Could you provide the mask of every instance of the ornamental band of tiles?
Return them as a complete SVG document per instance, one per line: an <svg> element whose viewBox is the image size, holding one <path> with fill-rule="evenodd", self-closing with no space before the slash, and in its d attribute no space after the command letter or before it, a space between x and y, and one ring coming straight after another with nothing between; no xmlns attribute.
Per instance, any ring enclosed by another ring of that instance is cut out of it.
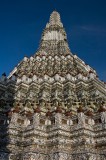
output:
<svg viewBox="0 0 106 160"><path fill-rule="evenodd" d="M67 36L59 15L58 11L53 11L47 24L42 34L40 45L38 51L34 55L29 58L25 57L13 70L7 78L5 72L0 79L0 160L106 160L106 83L99 80L96 71L75 55L72 54L69 48L67 40Z"/></svg>

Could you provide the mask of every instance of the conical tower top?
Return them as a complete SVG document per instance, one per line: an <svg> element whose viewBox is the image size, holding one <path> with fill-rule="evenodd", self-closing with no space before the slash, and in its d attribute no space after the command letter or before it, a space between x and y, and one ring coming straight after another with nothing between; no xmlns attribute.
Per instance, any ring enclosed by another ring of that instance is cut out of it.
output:
<svg viewBox="0 0 106 160"><path fill-rule="evenodd" d="M41 40L40 47L41 49L43 46L43 50L45 48L50 51L51 50L55 53L59 50L60 46L64 48L67 48L69 50L68 44L67 41L67 36L65 30L61 21L60 15L57 11L53 11L50 16L49 22L47 23L42 35ZM53 51L53 45L55 49L54 50L56 51Z"/></svg>
<svg viewBox="0 0 106 160"><path fill-rule="evenodd" d="M57 11L53 11L50 16L49 24L52 25L58 25L62 27L63 27L61 20L60 15Z"/></svg>

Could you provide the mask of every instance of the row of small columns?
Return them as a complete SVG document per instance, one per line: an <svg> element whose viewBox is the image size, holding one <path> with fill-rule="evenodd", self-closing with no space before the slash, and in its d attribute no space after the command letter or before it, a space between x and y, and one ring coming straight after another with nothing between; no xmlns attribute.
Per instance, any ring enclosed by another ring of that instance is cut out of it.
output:
<svg viewBox="0 0 106 160"><path fill-rule="evenodd" d="M55 125L59 125L62 124L62 118L63 112L61 107L57 107L55 111L54 112L54 113L49 110L46 112L46 116L48 120L48 124L50 124L49 121L52 117L54 114L55 121ZM85 123L85 116L89 117L87 118L91 120L91 123L92 125L95 124L93 119L92 116L93 118L93 113L91 111L87 111L85 114L84 111L82 107L79 107L77 111L78 119L78 123L82 124L83 126ZM33 116L33 121L34 125L38 126L40 124L39 120L40 122L40 115L42 111L41 111L40 107L38 107L34 110L34 114L30 113L32 112L26 111L28 112L23 112L25 116L26 114L26 119L31 119ZM20 111L21 110L17 107L15 108L11 111L5 113L11 120L11 122L13 118L14 119L13 117L15 116L15 120L19 117L18 115ZM106 123L106 109L102 106L98 109L98 113L100 114L101 119L101 123ZM69 118L70 120L73 115L74 114L70 111L68 111L64 113L67 118L68 116L68 120ZM70 123L70 125L72 124L71 119L70 121L68 124Z"/></svg>

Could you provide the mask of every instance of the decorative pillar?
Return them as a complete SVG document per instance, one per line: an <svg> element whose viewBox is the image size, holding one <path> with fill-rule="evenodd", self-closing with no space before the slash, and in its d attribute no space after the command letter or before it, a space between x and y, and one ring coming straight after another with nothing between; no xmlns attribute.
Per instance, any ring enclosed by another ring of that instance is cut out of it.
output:
<svg viewBox="0 0 106 160"><path fill-rule="evenodd" d="M19 108L17 107L15 107L11 112L11 119L10 124L12 125L14 125L12 124L17 125L18 116L19 112Z"/></svg>
<svg viewBox="0 0 106 160"><path fill-rule="evenodd" d="M59 107L58 106L55 112L55 124L56 126L60 126L62 123L62 109Z"/></svg>
<svg viewBox="0 0 106 160"><path fill-rule="evenodd" d="M39 126L40 122L40 116L39 118L40 114L41 111L39 107L37 107L34 112L33 121L34 128L35 126Z"/></svg>
<svg viewBox="0 0 106 160"><path fill-rule="evenodd" d="M51 125L51 120L50 119L52 115L52 114L49 109L47 113L46 114L46 118L47 116L45 124L48 126L49 125Z"/></svg>
<svg viewBox="0 0 106 160"><path fill-rule="evenodd" d="M106 110L104 106L101 106L98 111L99 112L101 113L101 121L103 125L104 128L106 128Z"/></svg>
<svg viewBox="0 0 106 160"><path fill-rule="evenodd" d="M93 117L93 115L92 111L88 110L86 113L86 114L88 117L88 124L92 126L94 125L94 121L92 117Z"/></svg>
<svg viewBox="0 0 106 160"><path fill-rule="evenodd" d="M84 111L82 107L79 107L77 111L78 112L77 116L78 114L78 123L80 126L84 126L85 124L85 118Z"/></svg>
<svg viewBox="0 0 106 160"><path fill-rule="evenodd" d="M67 123L69 126L73 125L73 122L71 118L72 115L71 111L67 111L65 114L66 117L67 115L68 119Z"/></svg>

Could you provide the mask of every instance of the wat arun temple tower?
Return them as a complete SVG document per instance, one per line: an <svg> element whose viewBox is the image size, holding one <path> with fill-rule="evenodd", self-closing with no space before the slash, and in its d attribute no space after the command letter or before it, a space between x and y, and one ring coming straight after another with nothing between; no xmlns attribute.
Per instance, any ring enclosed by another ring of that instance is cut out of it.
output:
<svg viewBox="0 0 106 160"><path fill-rule="evenodd" d="M72 54L68 45L66 32L61 21L59 13L54 10L50 16L50 19L42 33L40 45L38 50L34 55L29 58L25 57L22 60L7 77L4 73L0 80L0 160L106 160L106 83L99 80L98 76L95 70L93 69L77 56Z"/></svg>

